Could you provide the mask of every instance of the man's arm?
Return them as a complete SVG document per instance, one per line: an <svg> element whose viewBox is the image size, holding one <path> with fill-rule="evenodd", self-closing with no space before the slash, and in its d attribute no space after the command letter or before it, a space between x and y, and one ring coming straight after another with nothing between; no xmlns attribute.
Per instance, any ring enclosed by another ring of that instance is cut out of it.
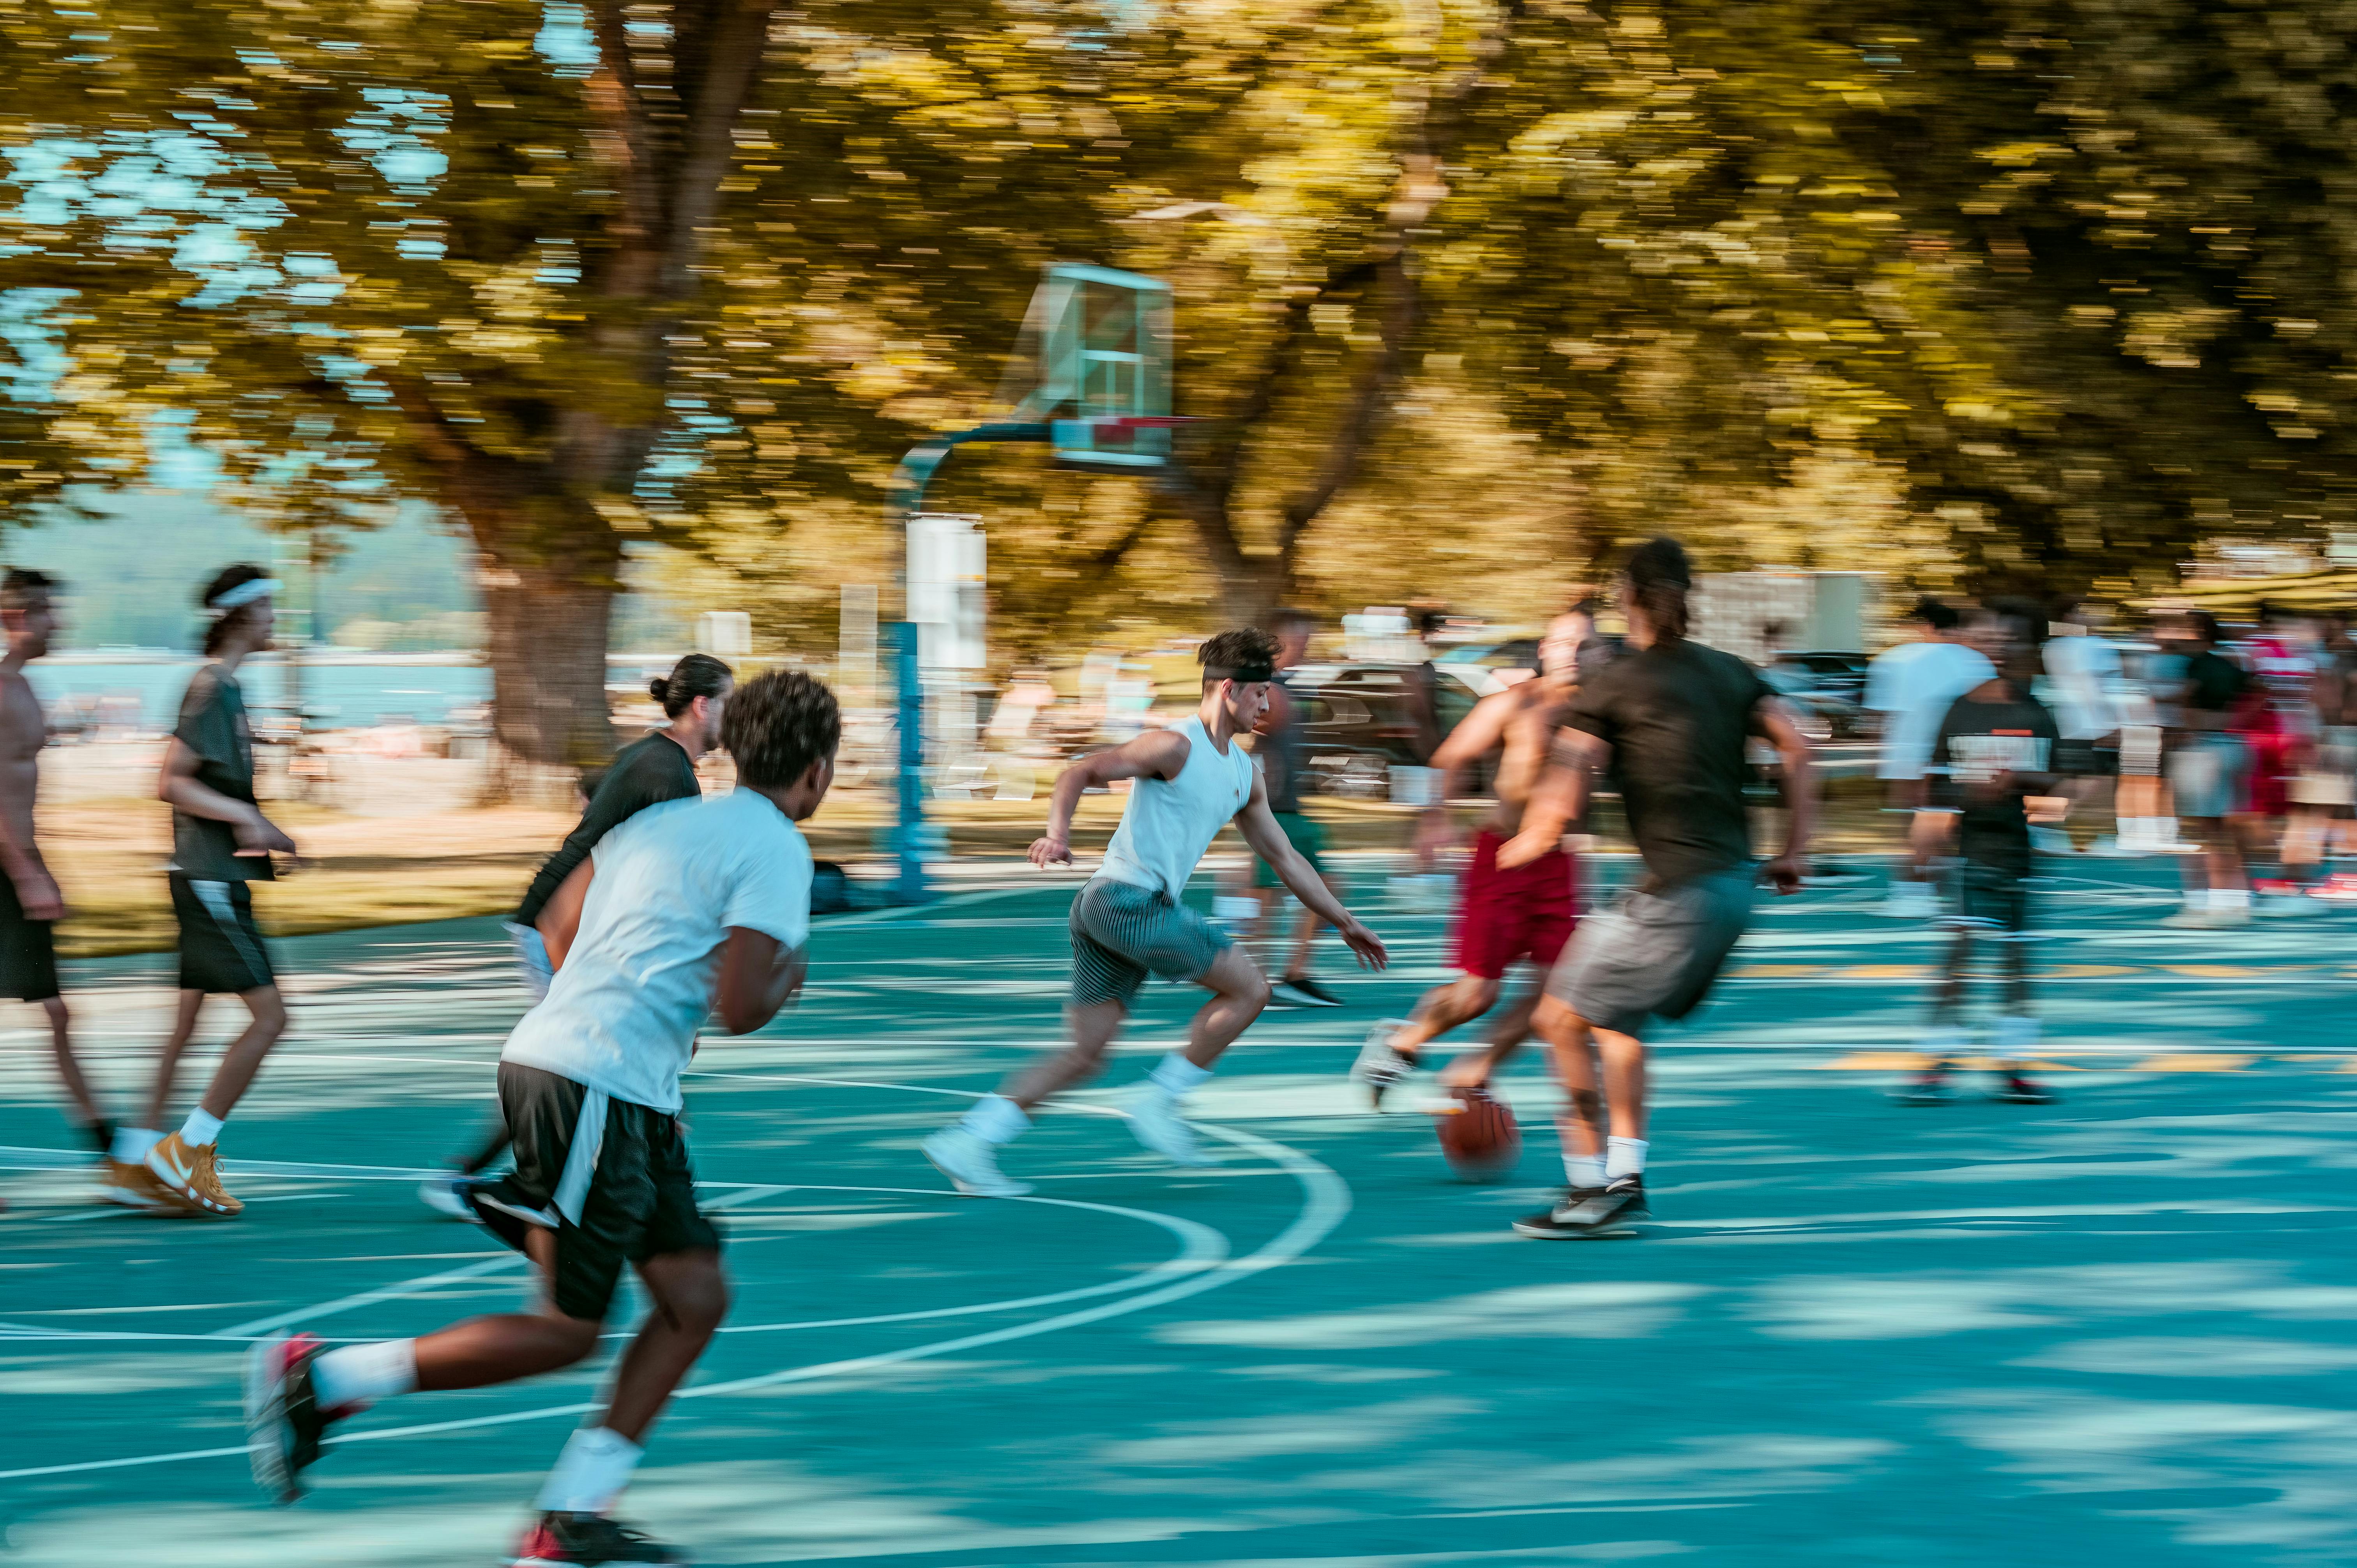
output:
<svg viewBox="0 0 2357 1568"><path fill-rule="evenodd" d="M1065 769L1054 788L1046 832L1031 845L1028 857L1039 867L1071 862L1069 838L1071 819L1084 789L1120 779L1144 778L1172 779L1185 767L1190 742L1176 731L1163 730L1142 735L1120 746L1081 757Z"/></svg>
<svg viewBox="0 0 2357 1568"><path fill-rule="evenodd" d="M1762 700L1754 712L1760 730L1777 751L1783 768L1788 815L1786 841L1781 854L1763 865L1760 871L1774 884L1780 896L1796 893L1800 887L1803 855L1813 833L1816 805L1812 747L1780 701L1770 698Z"/></svg>
<svg viewBox="0 0 2357 1568"><path fill-rule="evenodd" d="M1521 710L1523 699L1512 689L1482 698L1432 754L1429 765L1441 773L1434 802L1423 811L1417 826L1415 847L1420 857L1429 860L1430 854L1449 837L1448 803L1458 791L1463 776L1471 764L1501 746L1508 729Z"/></svg>
<svg viewBox="0 0 2357 1568"><path fill-rule="evenodd" d="M1609 765L1611 746L1600 737L1579 730L1565 729L1558 732L1547 763L1523 811L1521 832L1499 848L1496 863L1501 869L1511 869L1535 861L1558 845L1566 830L1583 817L1594 772Z"/></svg>
<svg viewBox="0 0 2357 1568"><path fill-rule="evenodd" d="M158 798L188 815L228 822L235 834L240 856L265 856L273 853L296 854L296 843L267 821L257 805L235 800L199 782L195 774L204 760L177 735L169 744L159 780Z"/></svg>
<svg viewBox="0 0 2357 1568"><path fill-rule="evenodd" d="M544 904L535 923L549 959L552 972L560 968L576 937L587 891L594 877L594 860L585 857Z"/></svg>
<svg viewBox="0 0 2357 1568"><path fill-rule="evenodd" d="M1244 807L1235 815L1234 823L1249 846L1266 863L1286 886L1316 915L1333 926L1364 967L1380 971L1387 965L1387 950L1377 935L1350 913L1295 849L1269 810L1265 783L1256 770L1252 792Z"/></svg>
<svg viewBox="0 0 2357 1568"><path fill-rule="evenodd" d="M738 1036L764 1027L802 988L807 971L807 944L788 948L774 937L744 927L729 927L726 932L715 987L715 1008L726 1033Z"/></svg>

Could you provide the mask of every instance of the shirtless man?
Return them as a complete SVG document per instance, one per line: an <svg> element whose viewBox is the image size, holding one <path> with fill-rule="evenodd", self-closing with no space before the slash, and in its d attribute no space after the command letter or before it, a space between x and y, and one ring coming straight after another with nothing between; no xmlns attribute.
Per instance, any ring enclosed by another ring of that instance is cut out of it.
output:
<svg viewBox="0 0 2357 1568"><path fill-rule="evenodd" d="M1523 811L1577 683L1579 647L1593 624L1581 613L1555 617L1540 646L1541 674L1482 699L1436 751L1430 761L1443 775L1437 801L1425 811L1417 833L1419 853L1426 857L1454 837L1446 805L1468 768L1482 757L1496 756L1495 801L1476 837L1474 860L1465 874L1452 946L1458 979L1426 993L1409 1021L1384 1020L1371 1033L1353 1070L1380 1111L1385 1092L1417 1069L1425 1045L1495 1006L1507 966L1527 956L1544 975L1558 957L1576 924L1576 865L1560 848L1525 866L1501 873L1496 865L1497 849L1520 832ZM1488 1050L1458 1058L1445 1078L1451 1090L1480 1090L1525 1038L1540 991L1534 986L1510 1005L1491 1029Z"/></svg>
<svg viewBox="0 0 2357 1568"><path fill-rule="evenodd" d="M60 892L39 854L35 829L38 757L48 737L44 711L24 673L25 665L46 655L59 621L52 602L56 581L38 570L13 569L0 582L0 628L5 628L6 652L0 659L0 993L41 1005L48 1015L57 1070L86 1136L103 1158L113 1138L70 1047L69 1013L59 993L52 938L53 924L66 913Z"/></svg>

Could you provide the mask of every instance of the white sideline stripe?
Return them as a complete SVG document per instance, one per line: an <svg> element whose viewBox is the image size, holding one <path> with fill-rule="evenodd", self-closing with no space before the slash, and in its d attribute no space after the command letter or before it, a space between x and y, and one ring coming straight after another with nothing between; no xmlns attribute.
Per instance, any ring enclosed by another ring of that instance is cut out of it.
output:
<svg viewBox="0 0 2357 1568"><path fill-rule="evenodd" d="M1296 1260L1339 1225L1352 1206L1349 1187L1337 1173L1306 1154L1254 1134L1199 1122L1198 1129L1244 1149L1286 1169L1304 1188L1303 1206L1288 1227L1251 1253L1159 1289L1035 1322L891 1352L817 1364L678 1391L674 1399L693 1399L847 1375L1036 1336L1127 1314L1211 1290ZM603 1406L583 1402L479 1417L358 1433L335 1440L333 1444L385 1440L587 1413ZM246 1455L251 1444L1 1471L0 1481Z"/></svg>

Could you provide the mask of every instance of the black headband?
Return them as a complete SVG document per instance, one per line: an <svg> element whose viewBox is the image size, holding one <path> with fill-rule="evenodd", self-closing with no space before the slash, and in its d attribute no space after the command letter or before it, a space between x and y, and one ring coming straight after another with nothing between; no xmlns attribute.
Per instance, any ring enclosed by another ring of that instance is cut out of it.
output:
<svg viewBox="0 0 2357 1568"><path fill-rule="evenodd" d="M1205 666L1204 678L1208 680L1229 680L1245 683L1267 682L1273 680L1275 671L1273 664L1265 661L1233 666Z"/></svg>

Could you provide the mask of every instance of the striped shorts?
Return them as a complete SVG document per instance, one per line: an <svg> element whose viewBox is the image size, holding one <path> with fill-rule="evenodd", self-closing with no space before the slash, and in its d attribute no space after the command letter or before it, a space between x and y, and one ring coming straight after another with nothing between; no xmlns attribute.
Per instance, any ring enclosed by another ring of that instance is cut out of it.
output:
<svg viewBox="0 0 2357 1568"><path fill-rule="evenodd" d="M1126 1005L1150 973L1168 981L1192 981L1203 974L1232 940L1200 914L1175 902L1166 894L1101 875L1090 882L1073 902L1069 922L1072 951L1071 1004L1089 1007L1110 1000Z"/></svg>
<svg viewBox="0 0 2357 1568"><path fill-rule="evenodd" d="M240 993L275 983L273 969L253 911L250 886L247 882L199 881L174 871L168 880L179 932L179 988L210 993Z"/></svg>

